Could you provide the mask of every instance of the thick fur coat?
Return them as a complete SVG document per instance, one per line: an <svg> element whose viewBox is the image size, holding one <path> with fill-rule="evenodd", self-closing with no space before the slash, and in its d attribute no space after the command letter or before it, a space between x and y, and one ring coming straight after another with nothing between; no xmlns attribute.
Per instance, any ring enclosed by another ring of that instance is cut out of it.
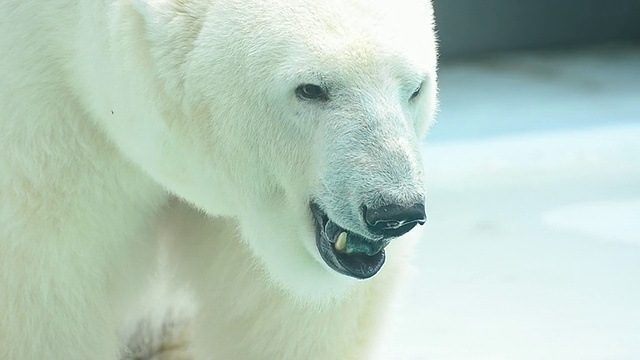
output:
<svg viewBox="0 0 640 360"><path fill-rule="evenodd" d="M406 264L415 230L390 243L385 267L370 280L360 281L333 270L319 253L310 203L317 204L326 218L354 234L370 234L361 215L364 206L373 207L391 200L403 205L423 201L426 187L418 145L432 122L436 104L436 49L430 2L423 0L120 0L89 1L3 0L0 4L0 356L4 360L46 359L113 360L122 355L121 325L152 276L161 246L167 248L168 264L180 284L192 287L199 308L191 328L195 359L363 359L370 351L389 300Z"/></svg>

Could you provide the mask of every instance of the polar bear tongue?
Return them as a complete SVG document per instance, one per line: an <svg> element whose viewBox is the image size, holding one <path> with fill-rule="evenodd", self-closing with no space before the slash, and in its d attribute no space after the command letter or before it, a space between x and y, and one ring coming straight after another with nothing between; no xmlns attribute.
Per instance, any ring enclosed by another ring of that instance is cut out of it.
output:
<svg viewBox="0 0 640 360"><path fill-rule="evenodd" d="M384 264L386 257L385 251L382 249L370 255L363 252L358 252L351 250L354 246L348 243L349 244L345 252L340 252L334 251L335 256L343 271L339 271L345 274L360 279L367 279L377 274Z"/></svg>

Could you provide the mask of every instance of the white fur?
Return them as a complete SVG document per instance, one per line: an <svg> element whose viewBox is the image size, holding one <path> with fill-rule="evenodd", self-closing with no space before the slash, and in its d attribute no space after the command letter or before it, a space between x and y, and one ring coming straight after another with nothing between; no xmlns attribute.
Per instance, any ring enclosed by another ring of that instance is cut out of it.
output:
<svg viewBox="0 0 640 360"><path fill-rule="evenodd" d="M430 3L424 0L128 0L89 1L3 0L0 4L0 312L0 359L117 359L121 347L117 329L152 272L156 257L159 225L165 225L175 240L169 244L175 270L194 286L202 309L195 323L194 348L199 358L314 358L360 358L366 355L385 302L404 264L402 253L409 241L400 238L390 245L387 266L373 279L362 282L337 274L323 262L316 249L309 201L317 201L334 221L354 231L365 233L358 211L362 204L379 204L387 199L408 203L424 198L424 182L418 144L431 123L436 104L436 54ZM330 91L327 104L298 100L293 89L304 83L324 83ZM412 101L409 96L424 80L422 93Z"/></svg>
<svg viewBox="0 0 640 360"><path fill-rule="evenodd" d="M401 284L411 257L410 251L422 232L418 231L411 232L398 243L387 248L388 259L382 271L372 280L354 283L332 298L327 297L323 303L310 303L279 290L269 278L263 264L238 241L237 223L221 218L212 220L183 204L175 204L171 213L171 218L163 222L169 239L177 239L168 246L175 259L190 259L172 264L183 278L192 279L188 284L198 290L203 300L199 302L200 311L192 323L194 359L368 359L372 349L386 345L378 332L389 315L386 310L393 295ZM308 278L309 287L316 283L316 279ZM212 237L219 241L209 241Z"/></svg>

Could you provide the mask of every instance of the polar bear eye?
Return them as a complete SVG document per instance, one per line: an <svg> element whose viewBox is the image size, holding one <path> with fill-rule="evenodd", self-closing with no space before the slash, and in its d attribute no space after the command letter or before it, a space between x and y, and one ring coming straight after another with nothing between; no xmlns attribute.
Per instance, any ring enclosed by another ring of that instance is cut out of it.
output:
<svg viewBox="0 0 640 360"><path fill-rule="evenodd" d="M421 83L414 91L410 97L410 100L412 100L416 98L420 93L423 84Z"/></svg>
<svg viewBox="0 0 640 360"><path fill-rule="evenodd" d="M324 89L320 86L312 84L304 84L297 87L295 91L297 97L304 100L323 101L328 100L328 95Z"/></svg>

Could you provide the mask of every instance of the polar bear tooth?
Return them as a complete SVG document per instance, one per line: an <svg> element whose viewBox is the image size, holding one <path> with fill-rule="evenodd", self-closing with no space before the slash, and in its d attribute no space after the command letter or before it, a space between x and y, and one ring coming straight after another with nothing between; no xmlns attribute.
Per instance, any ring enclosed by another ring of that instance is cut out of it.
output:
<svg viewBox="0 0 640 360"><path fill-rule="evenodd" d="M345 232L341 232L337 239L336 243L334 245L335 249L340 252L343 252L346 248L347 237L347 233Z"/></svg>

